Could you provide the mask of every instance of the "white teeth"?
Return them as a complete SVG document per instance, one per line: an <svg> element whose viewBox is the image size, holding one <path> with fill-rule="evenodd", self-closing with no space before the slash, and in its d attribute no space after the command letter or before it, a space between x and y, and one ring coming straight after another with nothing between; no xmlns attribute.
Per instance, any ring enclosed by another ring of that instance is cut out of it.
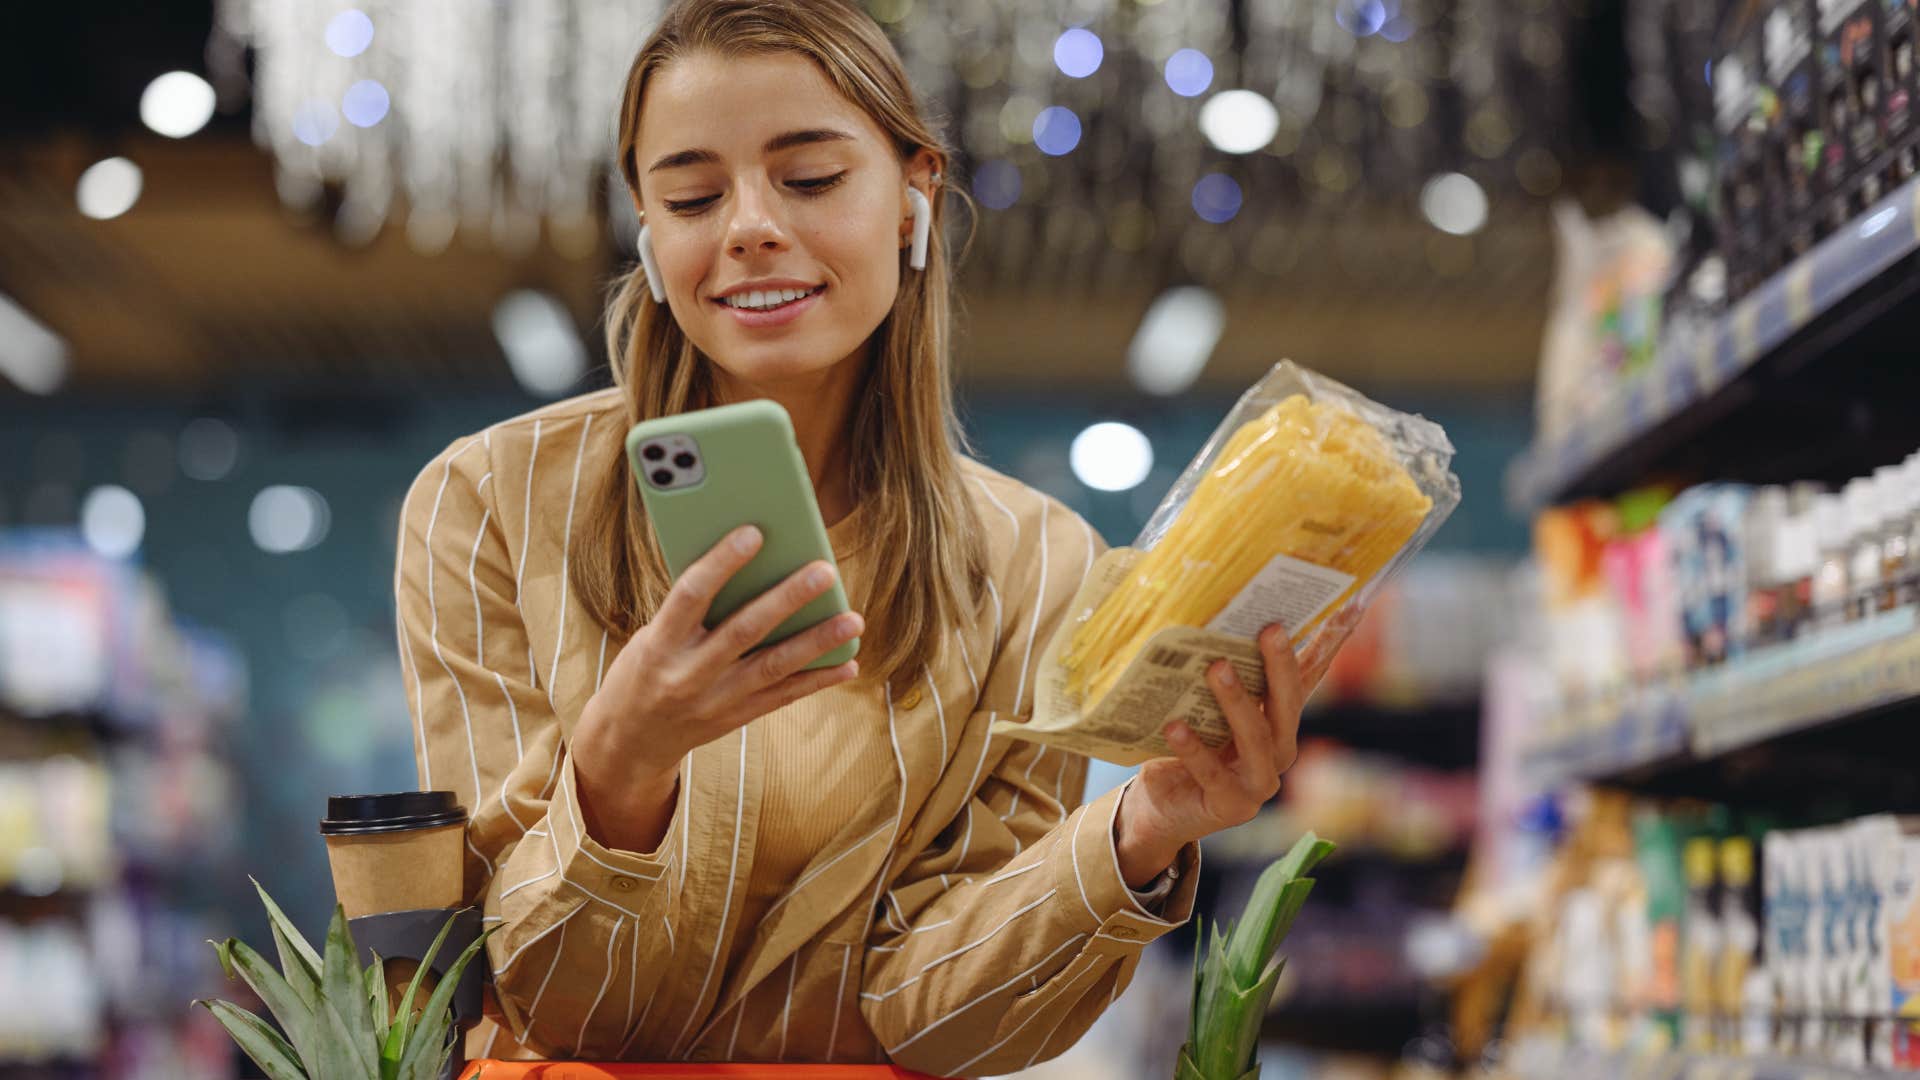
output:
<svg viewBox="0 0 1920 1080"><path fill-rule="evenodd" d="M725 298L724 302L730 306L739 309L765 310L798 300L811 294L812 290L785 289L765 291L756 290L738 294Z"/></svg>

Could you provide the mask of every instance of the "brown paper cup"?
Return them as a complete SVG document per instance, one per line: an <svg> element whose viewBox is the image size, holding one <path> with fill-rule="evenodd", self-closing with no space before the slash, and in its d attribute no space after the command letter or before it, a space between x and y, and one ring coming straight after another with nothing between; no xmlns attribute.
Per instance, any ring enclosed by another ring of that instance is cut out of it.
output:
<svg viewBox="0 0 1920 1080"><path fill-rule="evenodd" d="M451 792L416 792L391 795L335 797L329 800L329 816L320 824L327 846L336 896L349 919L400 911L454 908L463 902L464 838L466 815Z"/></svg>

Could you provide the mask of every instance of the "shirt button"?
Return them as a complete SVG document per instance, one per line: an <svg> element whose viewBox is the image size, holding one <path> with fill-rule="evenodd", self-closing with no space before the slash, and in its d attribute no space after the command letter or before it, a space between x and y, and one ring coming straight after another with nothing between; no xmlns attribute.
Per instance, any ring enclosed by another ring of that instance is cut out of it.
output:
<svg viewBox="0 0 1920 1080"><path fill-rule="evenodd" d="M1139 932L1132 927L1123 925L1114 928L1112 932L1113 936L1121 940L1128 941L1136 940L1139 936Z"/></svg>
<svg viewBox="0 0 1920 1080"><path fill-rule="evenodd" d="M615 876L612 880L612 884L615 889L622 892L629 892L637 887L637 883L635 879L626 875Z"/></svg>
<svg viewBox="0 0 1920 1080"><path fill-rule="evenodd" d="M917 707L921 703L923 695L920 687L916 685L903 696L899 703L902 708L910 710Z"/></svg>

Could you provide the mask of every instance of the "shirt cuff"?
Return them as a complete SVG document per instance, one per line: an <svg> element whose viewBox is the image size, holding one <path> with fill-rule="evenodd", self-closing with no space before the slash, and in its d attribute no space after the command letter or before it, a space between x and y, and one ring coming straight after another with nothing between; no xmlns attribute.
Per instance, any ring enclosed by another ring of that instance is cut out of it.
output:
<svg viewBox="0 0 1920 1080"><path fill-rule="evenodd" d="M663 904L668 875L679 845L686 814L686 784L680 784L668 829L654 852L640 853L604 846L587 832L577 789L577 781L569 748L548 815L548 825L565 881L587 896L638 918L638 908L650 900Z"/></svg>
<svg viewBox="0 0 1920 1080"><path fill-rule="evenodd" d="M1193 910L1200 851L1195 843L1184 846L1176 859L1177 881L1158 914L1147 909L1122 877L1114 839L1115 818L1126 784L1081 807L1065 824L1066 832L1053 855L1055 879L1063 897L1076 898L1085 917L1081 922L1092 939L1091 952L1134 953L1153 940L1188 922Z"/></svg>

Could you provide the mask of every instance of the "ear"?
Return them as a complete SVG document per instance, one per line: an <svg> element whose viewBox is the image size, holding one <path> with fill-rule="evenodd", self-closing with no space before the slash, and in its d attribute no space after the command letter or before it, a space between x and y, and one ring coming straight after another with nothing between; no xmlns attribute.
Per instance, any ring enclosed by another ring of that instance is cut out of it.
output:
<svg viewBox="0 0 1920 1080"><path fill-rule="evenodd" d="M911 237L912 223L912 209L905 192L906 186L912 186L928 197L930 203L937 203L937 190L933 182L933 176L940 175L944 178L946 171L944 156L930 148L922 147L903 163L903 185L900 196L899 212L900 216L900 235L903 241Z"/></svg>

